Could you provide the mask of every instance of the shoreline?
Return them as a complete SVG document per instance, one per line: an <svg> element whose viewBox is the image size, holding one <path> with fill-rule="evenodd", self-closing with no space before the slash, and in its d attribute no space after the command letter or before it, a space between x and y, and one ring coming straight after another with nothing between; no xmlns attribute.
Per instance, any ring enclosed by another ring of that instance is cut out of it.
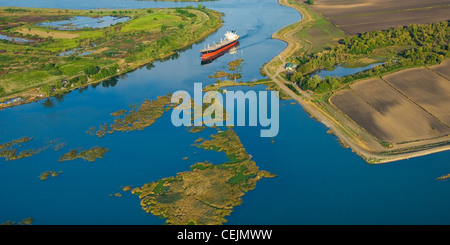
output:
<svg viewBox="0 0 450 245"><path fill-rule="evenodd" d="M275 83L287 94L293 99L299 103L302 107L310 116L326 126L340 140L344 147L348 147L369 164L378 164L410 159L411 158L423 156L443 151L450 150L450 144L446 143L450 137L442 137L438 139L430 140L421 140L412 143L401 148L399 147L395 149L383 147L377 139L351 120L344 114L332 106L328 105L319 105L311 100L311 96L300 89L297 85L285 80L280 74L286 59L297 51L302 48L302 44L293 35L312 20L310 15L302 8L289 3L288 0L277 0L280 5L292 8L298 11L303 18L299 21L282 28L272 35L273 40L274 38L287 43L287 47L263 67L263 69L269 79ZM291 85L297 90L298 94L286 86L286 83ZM313 46L308 40L302 40L309 44L309 49ZM395 151L404 151L406 152L395 153ZM280 60L283 63L279 64Z"/></svg>

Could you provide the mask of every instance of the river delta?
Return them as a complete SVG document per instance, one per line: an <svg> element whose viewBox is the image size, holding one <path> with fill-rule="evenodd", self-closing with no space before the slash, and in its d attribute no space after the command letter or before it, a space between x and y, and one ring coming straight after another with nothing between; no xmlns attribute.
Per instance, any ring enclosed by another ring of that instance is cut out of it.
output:
<svg viewBox="0 0 450 245"><path fill-rule="evenodd" d="M268 85L259 69L284 49L287 44L270 38L275 31L302 18L297 11L280 5L274 0L252 1L222 0L215 2L201 2L208 8L225 13L223 26L216 32L170 58L145 65L112 80L90 85L62 95L0 111L1 149L6 150L0 163L1 223L16 223L21 220L33 224L322 224L449 224L450 218L446 208L450 202L449 183L444 176L450 172L448 164L450 152L442 152L431 155L379 165L370 165L349 149L341 146L337 137L327 133L328 129L309 115L294 101L286 98L280 101L280 134L272 139L259 137L260 127L208 128L174 127L171 122L170 95L178 90L192 91L194 82L202 82L205 89L249 90L264 91ZM57 1L7 1L1 4L5 6L74 9L110 8L115 9L154 8L188 6L195 3L111 0L93 1L81 0L76 3ZM237 51L223 56L209 64L201 64L198 51L206 44L219 39L228 29L236 29L241 38ZM57 177L42 181L37 177L44 173L45 178L61 172ZM240 82L254 82L253 86L234 86ZM265 12L273 18L266 18L261 12Z"/></svg>

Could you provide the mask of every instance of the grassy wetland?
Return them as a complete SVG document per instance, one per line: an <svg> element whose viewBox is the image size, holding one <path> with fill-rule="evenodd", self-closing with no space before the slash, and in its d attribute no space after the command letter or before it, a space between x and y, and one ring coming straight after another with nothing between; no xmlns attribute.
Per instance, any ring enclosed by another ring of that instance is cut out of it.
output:
<svg viewBox="0 0 450 245"><path fill-rule="evenodd" d="M122 110L111 113L111 116L115 118L111 124L106 123L97 127L91 127L87 132L88 134L95 135L98 137L102 137L108 134L112 134L115 132L128 132L136 130L143 130L148 127L149 127L155 123L157 119L174 107L174 104L171 103L171 94L164 96L160 96L155 100L146 100L139 105L131 105L129 110L122 109Z"/></svg>
<svg viewBox="0 0 450 245"><path fill-rule="evenodd" d="M62 174L62 171L57 172L55 171L46 171L44 172L39 176L40 180L47 180L49 176L54 178L55 177L56 177L61 174Z"/></svg>
<svg viewBox="0 0 450 245"><path fill-rule="evenodd" d="M4 7L0 8L0 34L9 38L0 41L0 101L5 101L21 97L21 101L0 104L1 108L32 101L45 97L65 93L71 90L121 74L128 72L143 65L169 56L181 49L205 37L221 26L221 14L199 5L198 7L190 7L167 9L83 10L74 10L31 8L18 8ZM76 26L77 17L91 20L92 25L84 26ZM111 24L97 29L96 24L108 18L112 20Z"/></svg>

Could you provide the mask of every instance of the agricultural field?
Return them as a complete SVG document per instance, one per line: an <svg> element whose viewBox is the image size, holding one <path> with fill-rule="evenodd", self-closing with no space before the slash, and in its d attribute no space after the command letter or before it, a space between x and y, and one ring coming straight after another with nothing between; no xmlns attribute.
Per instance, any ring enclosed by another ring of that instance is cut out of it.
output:
<svg viewBox="0 0 450 245"><path fill-rule="evenodd" d="M433 69L441 70L443 65L447 66L449 62L428 68L414 68L397 72L378 78L374 78L354 83L348 89L340 91L330 98L330 102L357 124L384 144L399 144L441 138L450 135L450 81L436 74Z"/></svg>
<svg viewBox="0 0 450 245"><path fill-rule="evenodd" d="M450 80L450 60L447 60L445 61L439 65L437 65L429 68L432 70L432 71L449 80Z"/></svg>
<svg viewBox="0 0 450 245"><path fill-rule="evenodd" d="M370 133L383 142L389 142L398 143L412 141L419 139L435 138L449 134L450 130L438 120L415 104L409 100L380 78L371 79L356 83L351 86L351 90L343 93L339 93L332 99L332 103L342 110L351 118ZM347 108L352 106L353 110Z"/></svg>
<svg viewBox="0 0 450 245"><path fill-rule="evenodd" d="M346 35L342 30L338 28L332 23L315 11L304 7L296 2L292 2L297 8L301 8L306 14L302 17L306 19L304 21L299 29L292 35L299 40L309 40L302 50L308 53L314 53L320 51L329 46L337 44L338 40L346 36Z"/></svg>
<svg viewBox="0 0 450 245"><path fill-rule="evenodd" d="M312 6L313 9L319 12L338 27L350 35L366 32L380 30L385 30L393 27L404 26L412 24L425 24L447 20L449 19L450 7L450 0L437 0L427 1L417 0L407 1L385 0L358 0L349 2L345 1L321 0L316 0Z"/></svg>
<svg viewBox="0 0 450 245"><path fill-rule="evenodd" d="M416 68L398 72L384 77L385 80L397 89L403 94L437 118L446 125L450 127L450 81L425 68Z"/></svg>

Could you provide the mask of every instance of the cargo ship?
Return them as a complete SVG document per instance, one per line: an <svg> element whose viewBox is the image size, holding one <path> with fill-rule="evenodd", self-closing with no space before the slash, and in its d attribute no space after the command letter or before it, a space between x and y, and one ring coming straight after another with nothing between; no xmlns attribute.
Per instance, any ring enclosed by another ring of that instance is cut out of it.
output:
<svg viewBox="0 0 450 245"><path fill-rule="evenodd" d="M236 33L236 31L227 31L225 35L225 39L220 41L220 43L216 44L211 45L210 47L208 43L208 47L202 50L201 51L201 57L202 61L208 61L216 58L222 55L232 48L238 44L239 37Z"/></svg>

